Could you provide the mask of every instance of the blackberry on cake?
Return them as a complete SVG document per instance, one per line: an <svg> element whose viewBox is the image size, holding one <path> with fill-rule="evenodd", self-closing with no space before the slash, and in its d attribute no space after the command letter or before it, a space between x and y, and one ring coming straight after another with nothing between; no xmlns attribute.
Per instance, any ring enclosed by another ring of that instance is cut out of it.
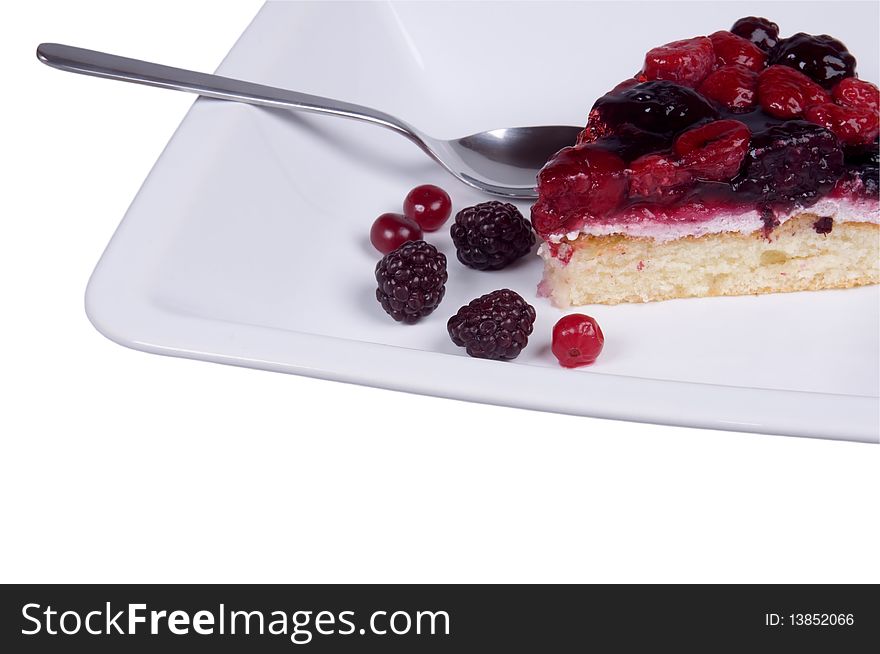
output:
<svg viewBox="0 0 880 654"><path fill-rule="evenodd" d="M648 51L641 71L597 100L575 145L556 153L538 175L538 199L530 213L546 268L539 291L559 306L663 300L677 298L843 288L880 283L880 205L878 201L877 156L879 123L877 86L856 76L856 60L843 43L827 35L798 34L782 39L776 24L764 18L748 17L738 20L731 30L674 42Z"/></svg>
<svg viewBox="0 0 880 654"><path fill-rule="evenodd" d="M730 30L733 34L747 39L766 52L769 52L776 44L778 40L779 29L777 24L765 18L751 16L738 19L733 25Z"/></svg>

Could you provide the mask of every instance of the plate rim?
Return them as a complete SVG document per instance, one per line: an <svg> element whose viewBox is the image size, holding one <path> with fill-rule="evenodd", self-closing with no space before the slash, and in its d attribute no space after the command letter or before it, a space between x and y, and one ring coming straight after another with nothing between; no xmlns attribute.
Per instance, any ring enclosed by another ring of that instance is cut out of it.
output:
<svg viewBox="0 0 880 654"><path fill-rule="evenodd" d="M637 377L606 373L578 372L578 383L550 395L538 393L543 379L559 372L542 366L514 365L416 349L180 313L159 304L117 265L116 255L128 229L144 209L147 185L154 183L166 157L203 112L216 102L198 97L183 118L136 195L94 269L85 292L85 312L98 332L120 345L145 352L281 372L400 391L503 406L612 419L701 428L880 443L880 397L757 388ZM253 29L269 4L263 5L241 36ZM217 70L221 72L242 41L240 36ZM422 361L429 361L435 374L428 376L418 374ZM687 415L681 416L682 398L687 398Z"/></svg>

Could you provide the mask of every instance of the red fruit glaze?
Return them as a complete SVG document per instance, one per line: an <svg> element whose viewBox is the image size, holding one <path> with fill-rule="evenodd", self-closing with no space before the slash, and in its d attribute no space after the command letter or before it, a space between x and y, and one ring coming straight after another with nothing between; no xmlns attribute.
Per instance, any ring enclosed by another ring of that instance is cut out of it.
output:
<svg viewBox="0 0 880 654"><path fill-rule="evenodd" d="M646 54L644 66L639 76L645 80L664 80L676 82L684 86L695 87L712 71L715 61L715 53L710 39L706 37L698 37L690 39L677 41L652 49Z"/></svg>
<svg viewBox="0 0 880 654"><path fill-rule="evenodd" d="M831 103L826 103L808 108L805 113L806 120L822 126L831 131L844 143L848 145L864 145L872 142L878 137L878 126L880 126L880 115L874 110L852 107L844 107Z"/></svg>
<svg viewBox="0 0 880 654"><path fill-rule="evenodd" d="M767 68L758 75L758 100L763 110L769 114L781 118L795 118L801 116L806 108L815 105L830 102L831 98L830 94L807 76L787 66L775 65Z"/></svg>
<svg viewBox="0 0 880 654"><path fill-rule="evenodd" d="M731 65L740 65L755 72L759 72L766 66L767 54L752 42L728 31L718 31L708 36L712 43L716 59L715 64L719 67Z"/></svg>
<svg viewBox="0 0 880 654"><path fill-rule="evenodd" d="M721 120L704 124L686 131L679 135L674 144L674 151L682 158L681 166L700 179L714 181L727 181L735 177L748 150L751 132L745 124L735 120Z"/></svg>
<svg viewBox="0 0 880 654"><path fill-rule="evenodd" d="M403 206L404 215L419 224L424 231L436 231L447 221L451 213L452 205L449 195L442 189L434 185L427 184L413 188L405 198Z"/></svg>
<svg viewBox="0 0 880 654"><path fill-rule="evenodd" d="M383 254L387 254L396 249L406 241L422 240L422 230L419 225L402 214L392 213L382 213L374 222L370 231L370 240L373 246Z"/></svg>
<svg viewBox="0 0 880 654"><path fill-rule="evenodd" d="M880 90L872 83L855 78L846 78L835 86L832 92L833 99L838 104L842 106L852 107L866 109L876 112L880 106Z"/></svg>
<svg viewBox="0 0 880 654"><path fill-rule="evenodd" d="M536 231L544 237L559 231L573 231L579 229L588 217L603 215L618 207L624 197L627 183L624 162L619 156L612 152L587 143L561 149L538 174L539 201L532 207L532 223Z"/></svg>
<svg viewBox="0 0 880 654"><path fill-rule="evenodd" d="M681 196L688 188L693 179L691 173L679 166L678 162L671 156L662 154L649 154L638 158L630 164L630 175L629 198L661 203L674 200Z"/></svg>
<svg viewBox="0 0 880 654"><path fill-rule="evenodd" d="M592 364L598 357L603 349L604 341L604 336L597 322L592 317L582 314L570 314L560 319L553 328L551 350L558 360L561 366L571 368Z"/></svg>
<svg viewBox="0 0 880 654"><path fill-rule="evenodd" d="M742 66L733 65L723 67L713 72L703 81L698 90L701 94L723 105L733 112L742 112L751 110L757 104L757 83L758 77L756 73Z"/></svg>
<svg viewBox="0 0 880 654"><path fill-rule="evenodd" d="M596 100L575 146L558 152L538 176L538 198L531 211L536 232L547 241L545 252L564 264L572 255L568 237L577 234L641 233L641 226L697 224L717 218L756 210L770 230L783 214L807 208L824 196L877 202L876 155L878 88L854 77L855 61L842 44L826 36L799 35L779 40L777 25L764 18L748 17L738 20L730 30L667 44L647 53L642 71Z"/></svg>

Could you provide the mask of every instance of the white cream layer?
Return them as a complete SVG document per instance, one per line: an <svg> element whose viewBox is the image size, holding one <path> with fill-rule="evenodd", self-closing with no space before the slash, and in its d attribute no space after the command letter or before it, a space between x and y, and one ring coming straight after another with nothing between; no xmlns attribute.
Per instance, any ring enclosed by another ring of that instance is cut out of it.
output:
<svg viewBox="0 0 880 654"><path fill-rule="evenodd" d="M550 242L558 243L564 240L573 241L580 235L601 236L616 234L642 238L650 238L658 242L665 242L689 236L699 237L708 234L727 232L751 233L765 228L760 212L755 209L737 213L718 213L706 221L658 222L651 220L652 215L647 209L643 220L633 222L600 224L592 223L586 225L580 230L566 234L554 235L549 238ZM797 208L789 213L775 215L780 224L799 214L808 213L823 217L830 216L836 222L860 222L880 224L880 204L875 200L858 201L847 199L825 198L807 208Z"/></svg>

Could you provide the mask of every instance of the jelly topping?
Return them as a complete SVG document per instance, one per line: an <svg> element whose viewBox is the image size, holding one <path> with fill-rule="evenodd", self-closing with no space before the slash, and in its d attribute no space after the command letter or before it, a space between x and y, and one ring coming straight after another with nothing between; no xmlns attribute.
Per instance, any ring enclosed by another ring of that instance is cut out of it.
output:
<svg viewBox="0 0 880 654"><path fill-rule="evenodd" d="M876 200L878 193L878 88L855 77L856 60L841 42L826 35L814 36L801 33L780 40L777 25L763 18L749 17L737 21L731 30L668 44L648 51L642 71L597 100L575 145L559 151L538 175L539 198L532 210L532 225L544 239L577 232L587 223L644 220L657 222L709 220L718 213L758 211L768 231L778 224L777 214L809 206L825 195Z"/></svg>

